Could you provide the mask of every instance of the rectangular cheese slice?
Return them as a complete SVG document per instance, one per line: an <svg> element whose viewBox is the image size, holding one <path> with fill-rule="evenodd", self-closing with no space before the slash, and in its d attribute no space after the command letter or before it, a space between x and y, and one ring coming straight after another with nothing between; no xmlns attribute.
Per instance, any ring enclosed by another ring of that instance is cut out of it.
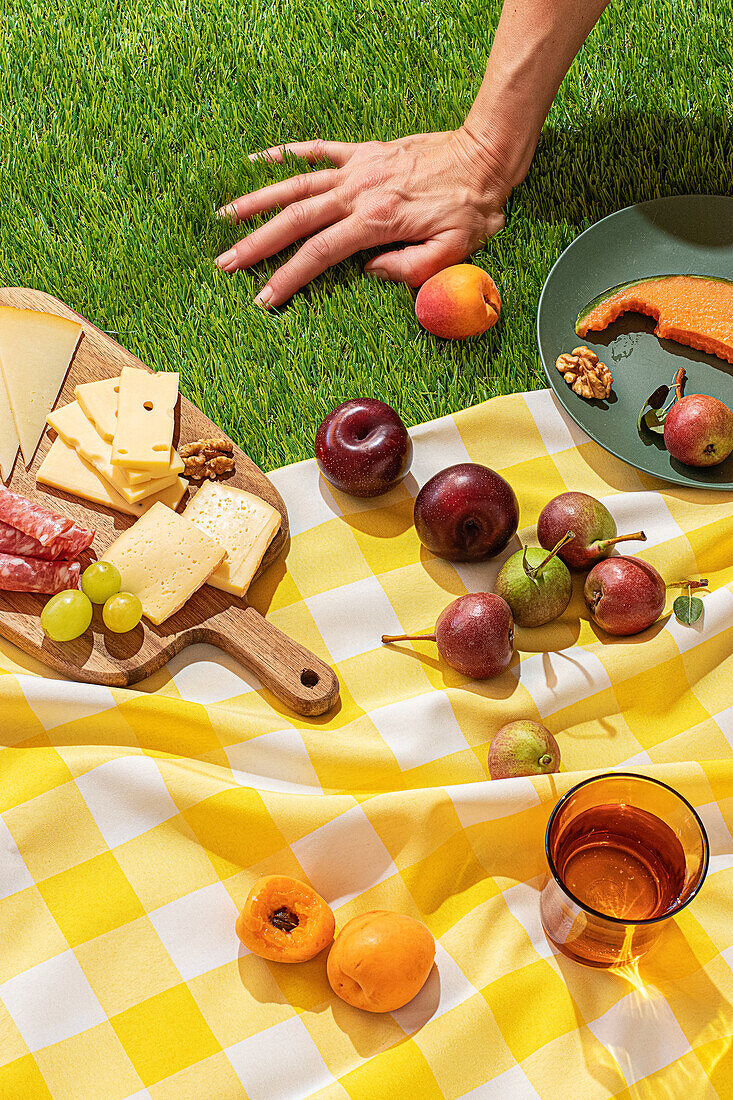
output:
<svg viewBox="0 0 733 1100"><path fill-rule="evenodd" d="M146 469L156 473L165 473L170 466L179 376L177 372L152 374L139 369L124 367L120 377L117 425L112 446L112 465Z"/></svg>
<svg viewBox="0 0 733 1100"><path fill-rule="evenodd" d="M56 401L82 332L81 324L52 314L4 306L0 306L0 370L3 376L23 457L26 467L30 465L45 427L46 418Z"/></svg>
<svg viewBox="0 0 733 1100"><path fill-rule="evenodd" d="M145 616L158 626L181 608L218 566L225 556L225 549L186 518L158 503L115 541L103 555L103 559L117 566L122 578L122 590L134 593L140 598Z"/></svg>
<svg viewBox="0 0 733 1100"><path fill-rule="evenodd" d="M120 376L78 385L74 391L75 397L87 417L93 424L102 439L111 444L116 430ZM142 484L156 476L149 470L135 470L131 468L127 471L130 485L137 486ZM184 462L175 450L171 449L170 467L166 472L171 475L181 474L184 470Z"/></svg>
<svg viewBox="0 0 733 1100"><path fill-rule="evenodd" d="M48 422L62 439L78 452L82 458L89 462L107 482L132 505L174 483L176 479L176 474L168 474L160 478L148 481L136 487L131 487L126 470L111 464L112 445L102 439L91 422L86 416L78 402L74 401L57 409L47 417Z"/></svg>
<svg viewBox="0 0 733 1100"><path fill-rule="evenodd" d="M53 443L37 472L36 479L39 483L61 490L128 515L140 517L157 502L162 502L170 508L176 508L183 496L189 483L180 477L170 486L136 504L130 504L86 461L59 436Z"/></svg>
<svg viewBox="0 0 733 1100"><path fill-rule="evenodd" d="M226 592L240 596L244 595L265 553L281 523L281 514L259 497L237 488L209 480L199 489L184 511L184 515L223 546L227 553L225 560L209 578L207 583Z"/></svg>
<svg viewBox="0 0 733 1100"><path fill-rule="evenodd" d="M0 478L7 483L10 477L19 447L19 442L5 385L1 370L0 372Z"/></svg>

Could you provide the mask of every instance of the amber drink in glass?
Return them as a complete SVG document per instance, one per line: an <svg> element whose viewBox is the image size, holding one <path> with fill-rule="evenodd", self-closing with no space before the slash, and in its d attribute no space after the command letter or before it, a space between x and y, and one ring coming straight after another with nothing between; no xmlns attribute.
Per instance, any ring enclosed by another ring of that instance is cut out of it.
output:
<svg viewBox="0 0 733 1100"><path fill-rule="evenodd" d="M586 965L605 968L633 964L652 946L665 922L692 900L701 887L708 867L708 840L702 823L691 805L668 785L644 776L625 773L611 773L589 779L570 790L555 807L547 826L546 851L550 874L540 899L543 928L551 943L569 957Z"/></svg>

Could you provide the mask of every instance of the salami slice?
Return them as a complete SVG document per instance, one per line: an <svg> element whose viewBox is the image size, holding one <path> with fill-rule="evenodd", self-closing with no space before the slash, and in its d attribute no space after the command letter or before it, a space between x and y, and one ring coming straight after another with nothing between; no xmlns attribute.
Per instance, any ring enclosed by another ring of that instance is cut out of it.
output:
<svg viewBox="0 0 733 1100"><path fill-rule="evenodd" d="M76 526L73 521L50 511L20 495L0 484L0 520L36 539L42 546L48 546L66 532Z"/></svg>
<svg viewBox="0 0 733 1100"><path fill-rule="evenodd" d="M53 594L66 589L78 587L80 572L80 563L63 560L50 561L0 553L0 590L11 591L34 592Z"/></svg>
<svg viewBox="0 0 733 1100"><path fill-rule="evenodd" d="M74 523L70 529L56 539L48 548L55 551L54 557L61 557L69 559L74 559L91 545L96 533L96 529L86 529Z"/></svg>
<svg viewBox="0 0 733 1100"><path fill-rule="evenodd" d="M62 548L55 542L45 547L36 539L28 535L4 522L0 521L0 553L49 560L53 560L62 556ZM64 558L77 556L72 554L63 554Z"/></svg>

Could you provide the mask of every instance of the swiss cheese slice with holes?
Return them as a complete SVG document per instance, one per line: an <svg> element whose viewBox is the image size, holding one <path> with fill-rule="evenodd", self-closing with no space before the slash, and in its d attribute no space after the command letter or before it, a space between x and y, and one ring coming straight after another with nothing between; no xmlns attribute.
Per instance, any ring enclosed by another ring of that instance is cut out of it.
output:
<svg viewBox="0 0 733 1100"><path fill-rule="evenodd" d="M112 445L112 464L128 468L144 469L156 473L164 473L170 468L179 376L177 372L152 374L137 368L123 367L120 377L117 424Z"/></svg>
<svg viewBox="0 0 733 1100"><path fill-rule="evenodd" d="M45 427L47 416L54 406L82 333L81 324L56 315L0 305L0 366L25 466L30 465Z"/></svg>
<svg viewBox="0 0 733 1100"><path fill-rule="evenodd" d="M111 465L112 445L103 440L83 411L79 403L75 401L56 410L48 416L48 422L54 430L88 462L120 494L132 505L174 483L177 475L169 474L150 480L136 487L131 486L125 469Z"/></svg>
<svg viewBox="0 0 733 1100"><path fill-rule="evenodd" d="M114 564L120 572L123 591L132 592L140 598L144 613L154 624L159 625L181 608L221 563L225 555L225 549L187 518L158 503L117 539L103 555L103 560Z"/></svg>
<svg viewBox="0 0 733 1100"><path fill-rule="evenodd" d="M74 391L75 397L87 417L92 423L103 440L112 444L116 428L118 409L118 401L120 378L114 377L78 385ZM131 486L141 485L156 476L149 470L136 470L131 468L126 471ZM169 474L176 475L183 473L185 464L176 451L171 448L171 456Z"/></svg>
<svg viewBox="0 0 733 1100"><path fill-rule="evenodd" d="M207 583L226 592L240 596L244 595L269 545L280 526L281 514L262 499L248 492L209 480L198 491L186 507L183 514L223 546L227 553L225 560L208 579Z"/></svg>
<svg viewBox="0 0 733 1100"><path fill-rule="evenodd" d="M174 483L161 491L148 497L136 504L131 504L65 441L59 436L54 442L41 464L35 478L39 483L82 498L93 503L104 505L116 511L133 516L140 516L159 501L171 508L176 508L185 492L188 484L186 480L178 477Z"/></svg>

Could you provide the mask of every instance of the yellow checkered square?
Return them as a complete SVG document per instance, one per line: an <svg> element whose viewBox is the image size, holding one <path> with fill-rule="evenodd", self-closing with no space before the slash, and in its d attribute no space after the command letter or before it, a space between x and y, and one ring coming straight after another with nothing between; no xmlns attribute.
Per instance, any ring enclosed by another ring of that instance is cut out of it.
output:
<svg viewBox="0 0 733 1100"><path fill-rule="evenodd" d="M143 915L144 911L141 903L112 853L106 852L42 881L37 888L68 942L73 947Z"/></svg>
<svg viewBox="0 0 733 1100"><path fill-rule="evenodd" d="M141 1088L142 1082L122 1047L111 1025L106 1022L36 1052L36 1062L53 1096L84 1097L104 1096L106 1100L123 1100Z"/></svg>
<svg viewBox="0 0 733 1100"><path fill-rule="evenodd" d="M496 1020L505 1042L517 1060L521 1061L553 1040L578 1027L583 1021L567 987L552 967L542 958L528 965L517 969L493 982L481 990ZM531 1027L524 1011L518 1011L518 1006L531 1006Z"/></svg>

